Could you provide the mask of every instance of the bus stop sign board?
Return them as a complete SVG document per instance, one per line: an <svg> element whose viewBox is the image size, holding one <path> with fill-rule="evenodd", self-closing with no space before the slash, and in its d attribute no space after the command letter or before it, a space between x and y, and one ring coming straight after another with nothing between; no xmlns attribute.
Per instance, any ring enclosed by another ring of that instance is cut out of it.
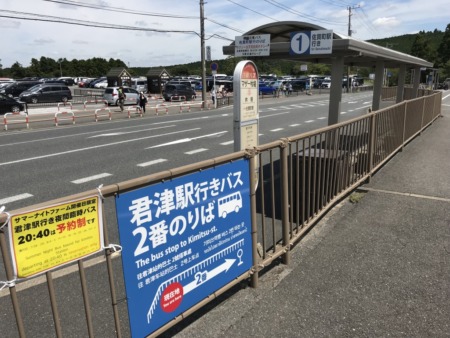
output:
<svg viewBox="0 0 450 338"><path fill-rule="evenodd" d="M248 158L237 161L131 191L116 196L116 209L122 253L122 259L132 337L144 337L150 334L236 278L249 271L253 264L252 257L249 164Z"/></svg>

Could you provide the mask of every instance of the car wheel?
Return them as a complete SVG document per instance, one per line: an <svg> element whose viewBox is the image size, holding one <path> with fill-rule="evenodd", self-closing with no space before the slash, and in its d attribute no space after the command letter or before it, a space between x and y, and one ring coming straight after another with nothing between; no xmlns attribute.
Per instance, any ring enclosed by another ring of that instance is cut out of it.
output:
<svg viewBox="0 0 450 338"><path fill-rule="evenodd" d="M11 107L11 112L14 113L19 113L20 111L20 107L15 105Z"/></svg>
<svg viewBox="0 0 450 338"><path fill-rule="evenodd" d="M31 99L31 103L35 104L38 103L38 98L36 97L32 97Z"/></svg>

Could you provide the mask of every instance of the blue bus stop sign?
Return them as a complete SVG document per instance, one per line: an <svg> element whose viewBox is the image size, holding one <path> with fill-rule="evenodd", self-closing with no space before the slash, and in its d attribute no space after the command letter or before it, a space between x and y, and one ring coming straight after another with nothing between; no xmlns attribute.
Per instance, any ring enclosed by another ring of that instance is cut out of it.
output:
<svg viewBox="0 0 450 338"><path fill-rule="evenodd" d="M217 71L218 69L218 64L214 62L210 64L212 65L210 66L212 71Z"/></svg>
<svg viewBox="0 0 450 338"><path fill-rule="evenodd" d="M116 196L116 209L122 253L123 269L132 337L145 337L186 311L236 278L248 272L253 265L252 258L249 159L242 159L138 189L120 194Z"/></svg>

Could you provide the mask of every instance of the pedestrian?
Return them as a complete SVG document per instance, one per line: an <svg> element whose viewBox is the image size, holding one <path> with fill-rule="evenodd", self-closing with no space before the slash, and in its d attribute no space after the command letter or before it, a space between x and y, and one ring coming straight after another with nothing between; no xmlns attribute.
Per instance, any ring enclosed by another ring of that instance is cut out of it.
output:
<svg viewBox="0 0 450 338"><path fill-rule="evenodd" d="M124 102L126 98L126 96L125 94L122 86L120 86L118 90L119 104L119 106L122 113L124 110Z"/></svg>
<svg viewBox="0 0 450 338"><path fill-rule="evenodd" d="M292 95L293 89L292 83L289 83L288 86L288 94L290 97L291 93Z"/></svg>
<svg viewBox="0 0 450 338"><path fill-rule="evenodd" d="M146 112L146 108L147 98L142 91L141 91L138 98L138 104L141 109L143 112L144 113Z"/></svg>
<svg viewBox="0 0 450 338"><path fill-rule="evenodd" d="M216 91L213 85L213 88L211 90L211 97L213 105L215 106L216 96Z"/></svg>

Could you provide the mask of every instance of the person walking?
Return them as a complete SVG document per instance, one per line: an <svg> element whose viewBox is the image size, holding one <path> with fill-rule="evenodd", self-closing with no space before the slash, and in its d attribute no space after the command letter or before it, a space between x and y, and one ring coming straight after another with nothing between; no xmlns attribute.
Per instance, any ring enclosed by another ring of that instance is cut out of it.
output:
<svg viewBox="0 0 450 338"><path fill-rule="evenodd" d="M122 113L124 110L124 101L126 98L126 96L123 90L123 88L121 85L118 90L119 104L119 106Z"/></svg>
<svg viewBox="0 0 450 338"><path fill-rule="evenodd" d="M146 112L146 108L147 98L142 91L141 91L138 98L138 104L144 114Z"/></svg>
<svg viewBox="0 0 450 338"><path fill-rule="evenodd" d="M211 90L211 99L214 107L216 107L216 91L213 85L213 88Z"/></svg>

